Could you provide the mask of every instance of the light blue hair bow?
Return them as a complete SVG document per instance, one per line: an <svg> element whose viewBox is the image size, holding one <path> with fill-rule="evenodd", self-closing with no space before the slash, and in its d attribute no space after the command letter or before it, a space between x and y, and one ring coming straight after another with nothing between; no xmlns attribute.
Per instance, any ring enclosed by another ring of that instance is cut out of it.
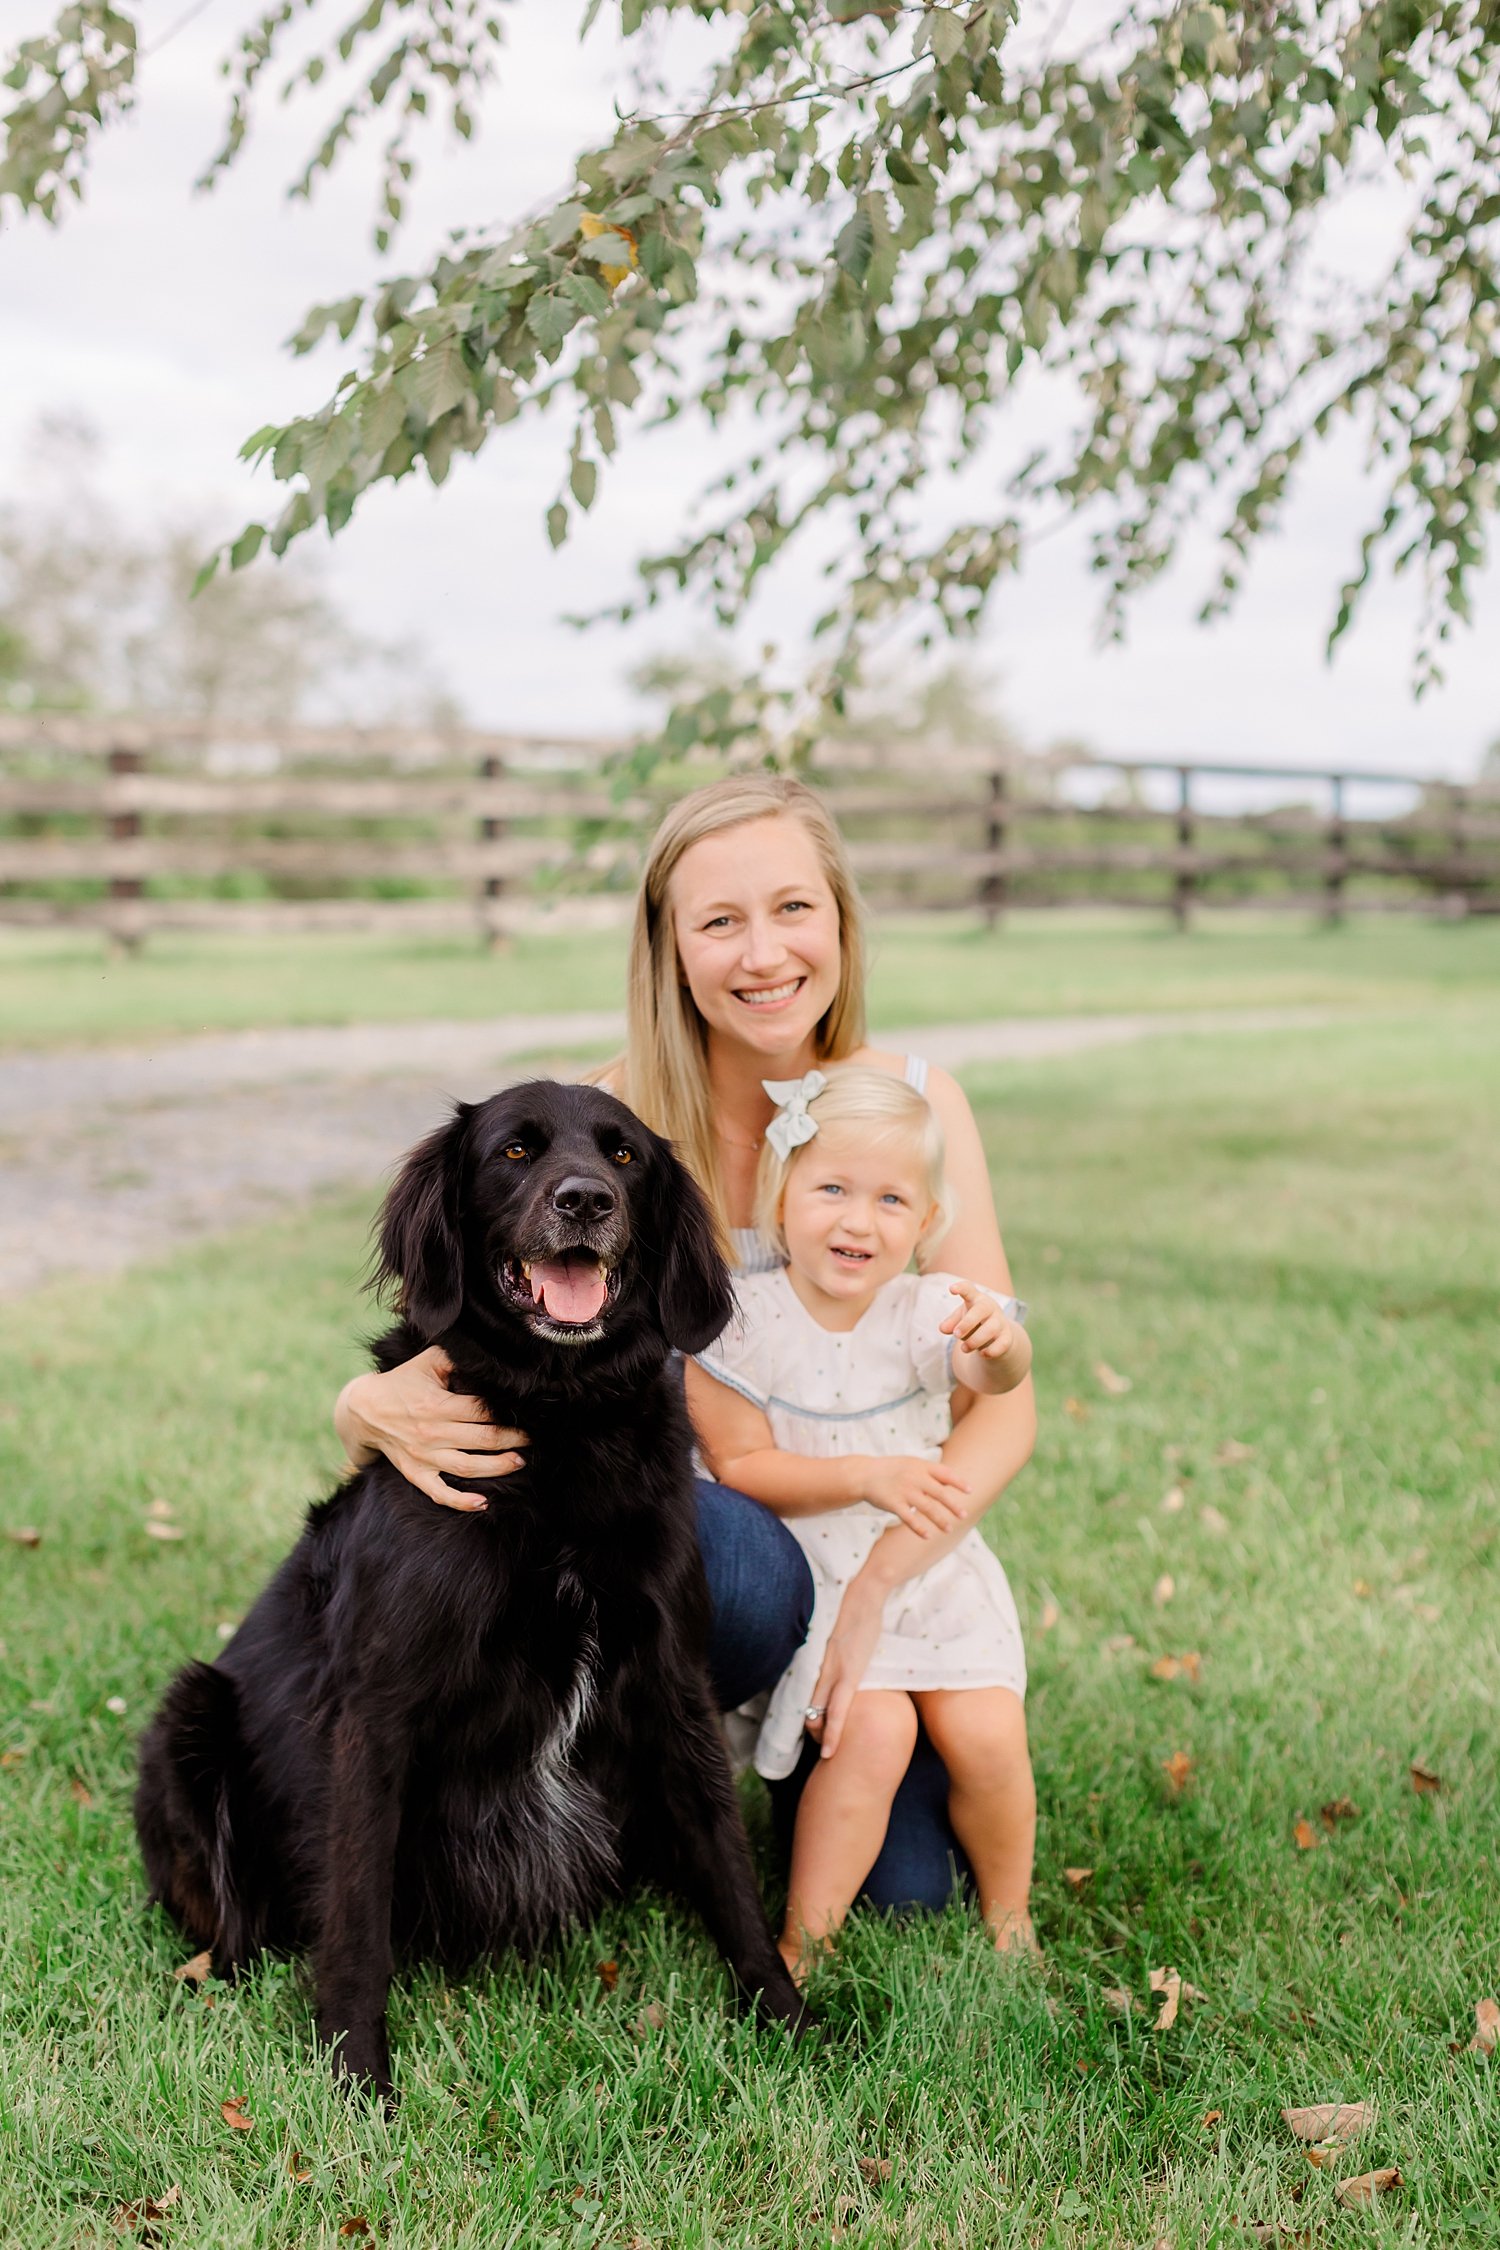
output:
<svg viewBox="0 0 1500 2250"><path fill-rule="evenodd" d="M813 1069L799 1080L783 1082L762 1081L763 1089L777 1105L777 1113L767 1128L765 1138L780 1159L787 1162L794 1150L810 1141L818 1131L817 1121L810 1115L808 1106L826 1087L828 1080L822 1072Z"/></svg>

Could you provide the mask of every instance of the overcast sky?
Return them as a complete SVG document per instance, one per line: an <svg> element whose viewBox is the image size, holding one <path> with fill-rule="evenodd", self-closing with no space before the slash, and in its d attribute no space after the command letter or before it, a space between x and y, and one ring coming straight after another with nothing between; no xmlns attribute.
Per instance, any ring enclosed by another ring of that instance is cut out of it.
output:
<svg viewBox="0 0 1500 2250"><path fill-rule="evenodd" d="M155 513L197 511L215 531L276 509L275 491L237 465L237 447L255 426L322 403L339 362L294 362L281 347L309 304L362 287L388 266L371 249L372 165L352 162L308 203L287 204L282 188L305 154L322 106L265 104L248 155L213 196L194 196L190 183L212 147L224 100L214 63L251 13L246 0L214 0L176 33L187 0L146 0L147 41L171 33L143 65L144 93L133 115L99 144L86 201L58 230L11 224L0 239L0 495L22 487L26 435L43 411L84 414L105 438L104 477L122 507ZM1044 543L996 598L977 654L1025 740L1083 739L1099 751L1342 763L1463 776L1500 732L1500 569L1478 586L1474 627L1451 644L1447 685L1415 704L1409 691L1417 588L1384 584L1331 667L1323 658L1323 635L1372 503L1357 450L1346 441L1313 464L1282 534L1262 552L1236 615L1208 630L1192 621L1212 569L1205 543L1135 607L1125 648L1096 646L1096 601L1081 537L1066 531ZM629 446L604 480L594 514L554 556L541 523L560 482L560 435L544 422L502 430L476 462L460 457L441 492L416 479L372 495L325 557L329 588L355 624L379 637L417 636L474 721L498 726L610 731L635 712L624 673L651 650L711 652L715 628L694 611L663 613L626 635L598 630L582 637L560 620L622 592L635 554L672 536L718 459L712 435L680 425ZM598 32L580 49L575 0L523 0L511 13L511 47L476 143L428 162L414 223L393 257L415 271L448 227L505 220L568 184L570 152L610 130L610 100L621 84L617 47ZM784 581L746 645L792 636L818 596L807 570ZM4 0L6 38L51 18L51 0Z"/></svg>

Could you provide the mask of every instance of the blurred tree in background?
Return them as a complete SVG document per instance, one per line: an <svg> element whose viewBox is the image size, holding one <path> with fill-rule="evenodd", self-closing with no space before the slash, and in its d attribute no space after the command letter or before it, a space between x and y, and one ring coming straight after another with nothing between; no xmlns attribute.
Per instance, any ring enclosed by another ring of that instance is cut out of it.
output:
<svg viewBox="0 0 1500 2250"><path fill-rule="evenodd" d="M315 569L295 558L289 570L220 577L192 598L209 534L200 523L170 522L151 530L127 529L103 495L99 439L87 424L56 416L37 426L26 449L29 476L19 497L0 508L0 700L14 708L130 710L271 724L313 717L439 723L455 714L414 645L381 645L354 632L325 596Z"/></svg>
<svg viewBox="0 0 1500 2250"><path fill-rule="evenodd" d="M747 726L791 742L838 707L866 652L909 623L921 639L970 631L1037 531L1076 513L1090 525L1108 625L1118 633L1130 595L1169 565L1190 523L1216 527L1223 557L1204 615L1234 599L1249 550L1277 521L1304 455L1342 422L1364 435L1373 465L1372 520L1331 623L1344 631L1377 562L1416 569L1428 589L1414 681L1427 682L1485 556L1500 454L1500 0L1053 0L617 0L627 56L614 134L580 155L564 191L510 229L476 230L428 266L311 310L293 342L304 353L334 335L356 355L321 407L249 440L288 496L227 549L236 568L322 524L337 533L371 485L423 469L435 483L515 417L557 401L567 408L566 458L547 528L561 543L631 421L699 411L739 445L689 535L645 560L633 608L688 589L732 625L790 541L818 535L830 591L813 631L827 658L802 688L746 691ZM377 246L386 249L411 194L414 131L431 108L467 137L502 47L501 0L374 0L351 20L334 0L282 0L251 21L230 58L230 117L208 176L234 159L266 80L333 99L293 193L304 194L377 117L386 119ZM133 98L140 56L134 7L77 0L15 52L0 160L0 198L53 219L80 185L94 132ZM1006 413L1021 382L1040 378L1055 435L1027 458L1005 458ZM1354 208L1386 238L1368 276L1329 240L1326 223ZM688 64L667 33L688 17L699 27Z"/></svg>

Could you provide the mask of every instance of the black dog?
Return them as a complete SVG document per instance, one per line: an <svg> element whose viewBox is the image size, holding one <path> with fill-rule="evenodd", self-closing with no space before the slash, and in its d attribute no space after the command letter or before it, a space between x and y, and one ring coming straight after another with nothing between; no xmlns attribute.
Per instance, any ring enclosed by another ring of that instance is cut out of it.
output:
<svg viewBox="0 0 1500 2250"><path fill-rule="evenodd" d="M529 1948L640 1878L654 1881L698 1909L739 1985L764 2017L800 2028L805 2010L769 1933L714 1713L705 1657L708 1600L695 1538L688 1423L668 1355L703 1347L730 1317L731 1295L703 1196L667 1146L603 1091L537 1081L457 1112L408 1158L382 1214L380 1277L399 1285L401 1322L376 1349L384 1367L440 1341L455 1362L452 1384L531 1437L524 1469L483 1485L484 1512L440 1510L381 1458L312 1510L300 1541L218 1660L180 1673L143 1742L135 1819L153 1894L227 1974L265 1947L312 1949L318 2028L342 2072L389 2090L386 1996L396 1952L428 1954L456 1968L510 1943Z"/></svg>

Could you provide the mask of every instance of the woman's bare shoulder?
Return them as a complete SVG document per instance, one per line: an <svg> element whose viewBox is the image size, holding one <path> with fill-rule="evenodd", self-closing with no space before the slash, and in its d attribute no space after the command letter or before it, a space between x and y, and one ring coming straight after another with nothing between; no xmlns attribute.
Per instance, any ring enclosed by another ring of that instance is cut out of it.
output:
<svg viewBox="0 0 1500 2250"><path fill-rule="evenodd" d="M964 1090L950 1072L938 1065L929 1063L926 1070L925 1090L934 1107L945 1122L956 1116L969 1117L972 1113ZM910 1055L904 1052L892 1052L865 1045L847 1059L902 1077L906 1075Z"/></svg>
<svg viewBox="0 0 1500 2250"><path fill-rule="evenodd" d="M867 1044L853 1051L846 1059L864 1066L876 1068L897 1076L904 1076L908 1057L904 1054L881 1050Z"/></svg>

